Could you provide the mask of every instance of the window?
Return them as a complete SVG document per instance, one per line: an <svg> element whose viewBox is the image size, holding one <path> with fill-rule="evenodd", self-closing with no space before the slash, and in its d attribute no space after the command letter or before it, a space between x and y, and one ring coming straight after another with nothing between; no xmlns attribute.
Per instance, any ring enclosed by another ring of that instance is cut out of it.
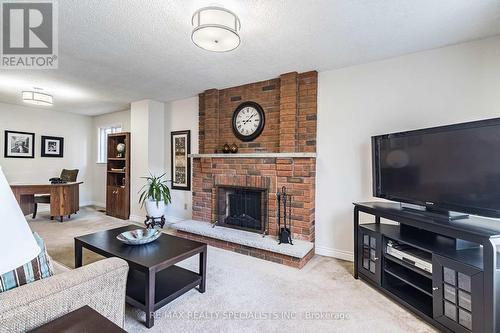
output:
<svg viewBox="0 0 500 333"><path fill-rule="evenodd" d="M106 163L107 161L107 140L108 134L110 134L122 132L122 128L120 124L119 126L113 126L103 127L99 128L98 139L98 150L97 163Z"/></svg>

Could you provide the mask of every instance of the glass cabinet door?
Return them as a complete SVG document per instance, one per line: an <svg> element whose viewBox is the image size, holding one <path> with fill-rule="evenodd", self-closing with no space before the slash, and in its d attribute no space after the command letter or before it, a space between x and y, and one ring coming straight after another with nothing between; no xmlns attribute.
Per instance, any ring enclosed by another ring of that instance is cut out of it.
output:
<svg viewBox="0 0 500 333"><path fill-rule="evenodd" d="M364 276L369 278L378 284L380 284L381 280L380 264L381 262L380 258L381 254L381 239L380 234L376 233L362 227L359 228L358 239L358 253L359 257L358 264L358 270Z"/></svg>
<svg viewBox="0 0 500 333"><path fill-rule="evenodd" d="M483 272L478 269L472 267L437 255L433 255L433 311L434 319L438 321L455 332L482 332L483 278Z"/></svg>

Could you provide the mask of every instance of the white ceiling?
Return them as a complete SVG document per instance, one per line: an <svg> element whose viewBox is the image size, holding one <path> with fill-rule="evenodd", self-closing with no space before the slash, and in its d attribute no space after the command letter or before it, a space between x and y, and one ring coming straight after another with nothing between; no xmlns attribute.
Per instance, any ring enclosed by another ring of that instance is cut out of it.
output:
<svg viewBox="0 0 500 333"><path fill-rule="evenodd" d="M165 101L193 96L209 88L222 88L272 78L289 71L328 70L500 34L500 1L495 0L220 0L216 3L232 10L240 16L242 42L239 48L229 53L211 53L197 48L190 40L192 13L198 8L213 4L213 0L59 0L59 70L0 70L0 102L19 104L21 90L36 86L54 94L55 104L53 109L91 115L126 109L131 101L148 98Z"/></svg>

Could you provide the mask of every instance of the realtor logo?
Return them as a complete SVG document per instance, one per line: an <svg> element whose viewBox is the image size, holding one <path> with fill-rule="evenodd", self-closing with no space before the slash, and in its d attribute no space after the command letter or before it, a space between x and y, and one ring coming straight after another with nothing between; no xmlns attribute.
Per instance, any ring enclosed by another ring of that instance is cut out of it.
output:
<svg viewBox="0 0 500 333"><path fill-rule="evenodd" d="M31 1L13 0L4 0L2 3L2 34L1 32L2 39L1 68L6 69L44 69L57 68L57 12L56 1L52 0Z"/></svg>

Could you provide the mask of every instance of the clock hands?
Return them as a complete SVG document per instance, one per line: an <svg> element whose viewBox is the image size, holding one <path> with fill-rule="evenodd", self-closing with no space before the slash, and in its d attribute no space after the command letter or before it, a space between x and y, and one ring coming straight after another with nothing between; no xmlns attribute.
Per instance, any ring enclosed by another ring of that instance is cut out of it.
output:
<svg viewBox="0 0 500 333"><path fill-rule="evenodd" d="M251 115L248 119L243 121L244 124L245 122L245 124L249 122L254 115L255 117L255 113Z"/></svg>

